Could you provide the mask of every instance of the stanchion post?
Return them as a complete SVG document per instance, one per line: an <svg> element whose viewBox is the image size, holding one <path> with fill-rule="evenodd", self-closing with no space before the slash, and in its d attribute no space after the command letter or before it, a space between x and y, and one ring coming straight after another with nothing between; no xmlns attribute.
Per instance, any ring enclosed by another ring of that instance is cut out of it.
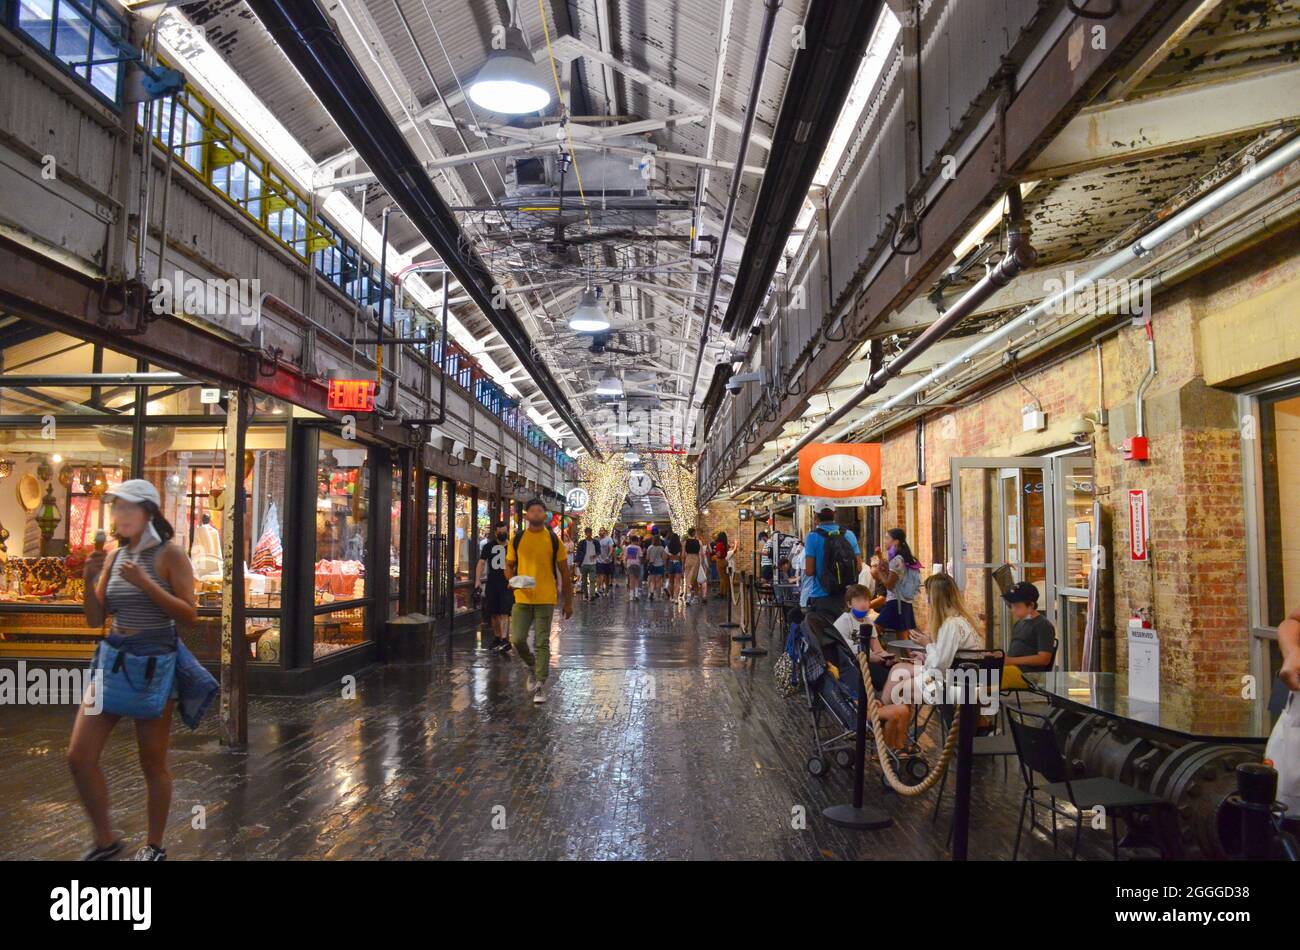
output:
<svg viewBox="0 0 1300 950"><path fill-rule="evenodd" d="M892 819L881 807L865 804L866 740L868 714L867 685L864 681L859 693L856 728L854 790L852 803L830 806L823 811L824 818L837 826L861 830L879 830L892 825ZM869 637L866 625L859 625L859 647L863 653L870 650Z"/></svg>
<svg viewBox="0 0 1300 950"><path fill-rule="evenodd" d="M751 644L740 651L743 657L757 657L767 655L768 650L758 645L758 635L754 604L755 594L755 580L751 575L744 585L744 597L746 629L748 636L744 638Z"/></svg>
<svg viewBox="0 0 1300 950"><path fill-rule="evenodd" d="M978 724L979 704L978 684L982 675L999 675L1002 661L995 660L988 654L956 661L950 669L962 675L958 692L956 713L959 729L956 757L956 779L952 855L953 861L966 861L968 856L973 768L973 739Z"/></svg>

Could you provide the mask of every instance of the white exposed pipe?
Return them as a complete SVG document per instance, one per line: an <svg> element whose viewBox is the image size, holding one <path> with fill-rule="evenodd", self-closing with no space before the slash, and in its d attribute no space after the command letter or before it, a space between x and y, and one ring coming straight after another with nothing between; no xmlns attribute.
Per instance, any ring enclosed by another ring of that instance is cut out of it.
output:
<svg viewBox="0 0 1300 950"><path fill-rule="evenodd" d="M1219 186L1147 233L1127 247L1104 259L1070 286L1048 297L996 330L982 336L960 353L928 374L828 437L832 441L910 400L977 355L1003 342L1063 305L1076 296L1127 265L1150 254L1155 248L1242 194L1254 185L1300 158L1300 137L1296 137L1250 165L1233 179ZM778 457L775 461L733 494L747 490L757 483L789 468L799 449L814 436L815 430Z"/></svg>

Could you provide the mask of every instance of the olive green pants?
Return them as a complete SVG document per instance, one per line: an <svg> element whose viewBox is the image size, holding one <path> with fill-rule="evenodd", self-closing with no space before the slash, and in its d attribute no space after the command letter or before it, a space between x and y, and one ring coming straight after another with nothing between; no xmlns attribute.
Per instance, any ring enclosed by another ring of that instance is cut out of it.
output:
<svg viewBox="0 0 1300 950"><path fill-rule="evenodd" d="M555 604L526 604L515 602L511 616L511 642L520 660L532 669L537 680L542 683L546 680L549 670L550 636ZM528 642L529 628L536 626L535 652L529 649Z"/></svg>

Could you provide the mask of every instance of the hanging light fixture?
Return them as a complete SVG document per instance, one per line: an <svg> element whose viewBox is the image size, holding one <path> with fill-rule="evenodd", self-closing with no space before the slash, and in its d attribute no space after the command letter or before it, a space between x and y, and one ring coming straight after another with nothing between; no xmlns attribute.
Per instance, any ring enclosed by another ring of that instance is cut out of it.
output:
<svg viewBox="0 0 1300 950"><path fill-rule="evenodd" d="M609 395L618 396L622 395L624 391L622 382L611 370L597 383L595 391L599 395Z"/></svg>
<svg viewBox="0 0 1300 950"><path fill-rule="evenodd" d="M487 61L469 85L467 93L473 103L483 109L500 114L517 115L539 112L550 104L552 97L551 91L533 60L522 33L515 24L515 16L512 8L511 21L505 32L505 49L492 50Z"/></svg>
<svg viewBox="0 0 1300 950"><path fill-rule="evenodd" d="M580 333L593 333L606 331L610 328L611 324L604 308L601 304L595 290L589 287L583 292L579 304L571 316L568 324L571 329Z"/></svg>

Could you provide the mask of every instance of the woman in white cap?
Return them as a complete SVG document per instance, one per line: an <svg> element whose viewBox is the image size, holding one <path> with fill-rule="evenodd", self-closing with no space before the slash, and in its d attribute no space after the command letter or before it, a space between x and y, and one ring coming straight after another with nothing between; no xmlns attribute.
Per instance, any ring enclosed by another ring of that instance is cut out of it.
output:
<svg viewBox="0 0 1300 950"><path fill-rule="evenodd" d="M85 588L84 611L89 627L101 627L109 616L113 621L106 643L128 655L149 656L176 652L174 687L159 717L135 720L141 765L147 786L148 841L136 855L136 860L165 860L162 842L173 789L167 759L172 711L179 701L186 724L194 728L219 686L178 639L176 621L194 623L197 619L192 566L184 552L172 542L173 528L161 514L159 493L153 484L143 479L130 479L105 496L110 502L117 548L106 556L100 536L84 567ZM68 751L68 762L78 792L92 824L94 841L84 860L110 860L123 850L123 842L111 831L107 785L98 759L120 716L96 707L88 700L78 711Z"/></svg>

